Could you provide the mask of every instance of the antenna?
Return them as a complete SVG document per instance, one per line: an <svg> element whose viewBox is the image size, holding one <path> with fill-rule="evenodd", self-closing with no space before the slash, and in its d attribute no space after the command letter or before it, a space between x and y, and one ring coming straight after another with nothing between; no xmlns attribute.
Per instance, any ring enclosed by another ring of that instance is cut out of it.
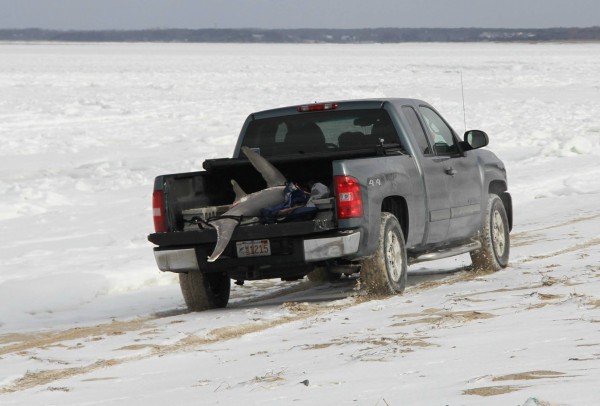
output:
<svg viewBox="0 0 600 406"><path fill-rule="evenodd" d="M463 70L459 71L460 75L461 83L462 101L463 105L463 112L464 128L464 132L466 132L466 117L465 102L464 93L463 76L462 71Z"/></svg>

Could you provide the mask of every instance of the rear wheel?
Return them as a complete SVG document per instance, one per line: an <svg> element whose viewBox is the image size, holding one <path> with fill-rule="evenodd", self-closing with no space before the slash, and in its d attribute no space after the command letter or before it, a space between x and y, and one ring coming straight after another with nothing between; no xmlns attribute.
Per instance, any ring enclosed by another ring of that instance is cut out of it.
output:
<svg viewBox="0 0 600 406"><path fill-rule="evenodd" d="M194 311L199 311L226 307L230 294L230 279L226 274L218 273L204 274L201 272L190 272L188 273L179 273L179 279L180 285L184 300L189 310Z"/></svg>
<svg viewBox="0 0 600 406"><path fill-rule="evenodd" d="M390 213L382 212L379 234L379 243L376 252L370 257L361 262L360 279L361 290L363 290L370 294L381 294L381 295L402 293L406 287L407 277L407 260L405 244L403 233L399 223L396 217Z"/></svg>
<svg viewBox="0 0 600 406"><path fill-rule="evenodd" d="M509 226L506 211L503 203L498 195L492 194L489 197L485 218L480 239L482 248L470 253L475 270L490 271L497 271L506 267L508 263L510 247Z"/></svg>

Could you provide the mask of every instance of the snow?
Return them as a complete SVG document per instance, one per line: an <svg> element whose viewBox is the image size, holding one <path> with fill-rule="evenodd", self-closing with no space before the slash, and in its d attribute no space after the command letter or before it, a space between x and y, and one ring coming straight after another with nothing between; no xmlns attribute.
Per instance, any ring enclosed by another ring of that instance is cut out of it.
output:
<svg viewBox="0 0 600 406"><path fill-rule="evenodd" d="M210 404L507 405L588 405L598 403L597 384L600 378L600 112L600 44L399 44L395 45L85 44L26 44L0 43L0 381L1 405L115 405ZM154 175L199 170L204 159L230 155L242 122L251 111L307 102L370 97L418 97L433 103L460 133L464 130L460 78L463 74L467 127L483 129L491 136L490 148L506 162L515 213L510 267L494 274L477 275L461 270L469 264L468 255L410 267L409 286L403 296L375 299L354 295L352 278L316 287L306 282L258 281L234 288L228 309L187 314L175 276L158 272L146 236L152 229L150 198Z"/></svg>

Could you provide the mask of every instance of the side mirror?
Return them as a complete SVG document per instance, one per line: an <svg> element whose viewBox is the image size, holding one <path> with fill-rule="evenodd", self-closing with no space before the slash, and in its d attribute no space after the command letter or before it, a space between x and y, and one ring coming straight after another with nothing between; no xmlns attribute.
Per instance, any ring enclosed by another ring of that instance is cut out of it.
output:
<svg viewBox="0 0 600 406"><path fill-rule="evenodd" d="M464 141L471 149L475 149L484 147L489 144L489 138L487 134L483 131L479 130L470 130L464 133Z"/></svg>

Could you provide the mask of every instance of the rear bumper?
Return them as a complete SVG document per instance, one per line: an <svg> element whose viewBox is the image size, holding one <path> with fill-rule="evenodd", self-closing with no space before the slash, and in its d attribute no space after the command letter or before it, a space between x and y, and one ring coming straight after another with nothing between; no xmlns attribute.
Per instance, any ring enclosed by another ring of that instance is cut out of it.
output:
<svg viewBox="0 0 600 406"><path fill-rule="evenodd" d="M335 258L344 257L358 252L361 233L357 231L344 235L326 238L307 239L303 241L304 257L306 262L312 262Z"/></svg>
<svg viewBox="0 0 600 406"><path fill-rule="evenodd" d="M158 267L161 271L172 272L193 272L202 269L206 271L231 269L238 267L265 265L305 265L309 263L350 256L358 252L361 238L361 231L347 231L331 236L319 238L309 238L300 240L292 246L298 247L287 255L277 255L266 257L244 258L221 258L212 264L205 261L207 252L204 247L184 248L155 248L154 253Z"/></svg>
<svg viewBox="0 0 600 406"><path fill-rule="evenodd" d="M199 266L195 248L187 248L185 249L176 249L164 251L154 251L155 259L157 263L158 267L161 271L176 272L182 272L199 271Z"/></svg>

